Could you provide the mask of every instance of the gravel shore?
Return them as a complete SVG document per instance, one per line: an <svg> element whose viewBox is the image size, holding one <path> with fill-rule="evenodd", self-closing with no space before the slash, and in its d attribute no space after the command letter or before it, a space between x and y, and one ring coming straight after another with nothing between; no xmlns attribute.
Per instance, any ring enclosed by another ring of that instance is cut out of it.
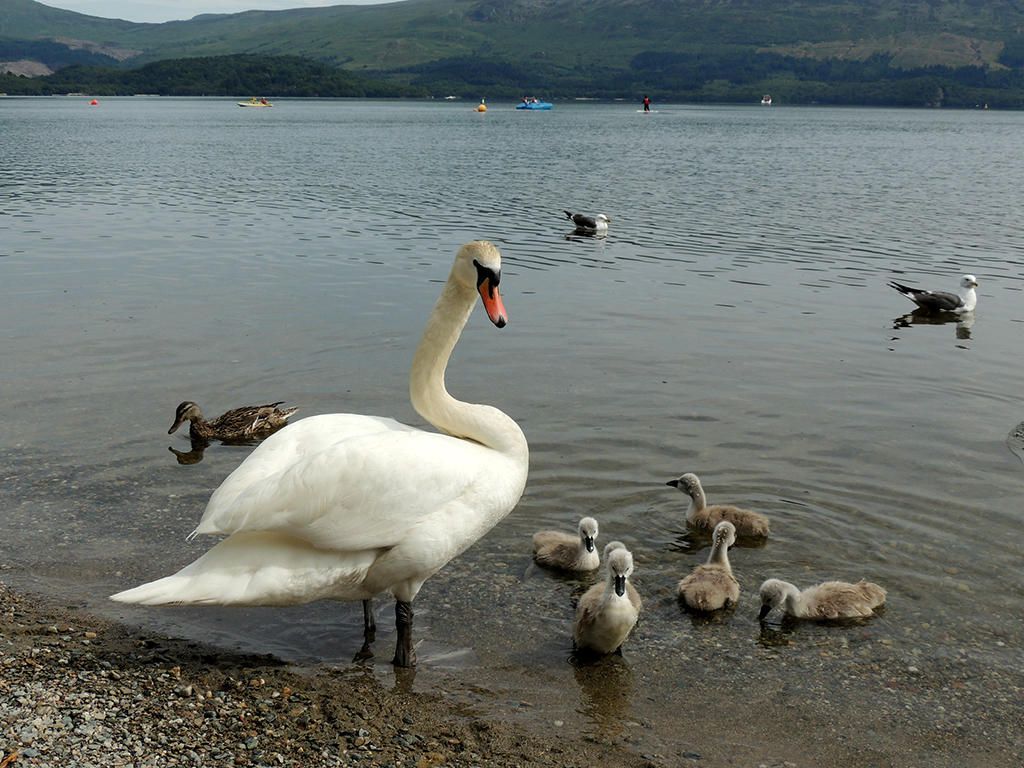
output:
<svg viewBox="0 0 1024 768"><path fill-rule="evenodd" d="M745 652L730 623L697 627L680 648L655 647L644 636L669 637L668 629L642 626L628 653L636 671L619 656L573 671L583 699L568 700L543 669L516 670L495 659L457 673L457 679L414 691L414 671L399 670L382 681L380 667L292 666L272 656L234 652L138 630L84 613L48 597L25 597L0 583L0 767L90 768L180 766L350 766L390 768L550 767L555 768L670 768L746 766L753 768L940 768L1010 768L1024 760L1024 672L1012 664L1000 672L961 649L907 657L893 640L873 641L867 628L847 642L804 648L779 635L780 655L768 636ZM664 688L666 659L688 666L685 690L672 707L655 693ZM653 606L647 621L655 624L672 613ZM490 704L472 705L479 691ZM469 634L474 621L458 622Z"/></svg>
<svg viewBox="0 0 1024 768"><path fill-rule="evenodd" d="M542 737L516 725L459 711L435 695L402 691L401 676L391 691L366 671L308 670L291 668L272 657L231 653L185 641L144 633L15 593L0 583L0 767L31 766L57 768L187 766L391 766L416 768L490 766L509 768L516 766L619 766L639 768L653 764L619 746Z"/></svg>

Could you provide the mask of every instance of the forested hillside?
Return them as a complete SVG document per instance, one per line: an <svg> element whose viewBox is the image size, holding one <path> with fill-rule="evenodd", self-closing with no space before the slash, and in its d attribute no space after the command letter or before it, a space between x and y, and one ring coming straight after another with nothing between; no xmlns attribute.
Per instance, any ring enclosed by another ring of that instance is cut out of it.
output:
<svg viewBox="0 0 1024 768"><path fill-rule="evenodd" d="M48 8L30 0L5 0L0 6L0 52L46 40L95 57L108 56L112 67L133 68L158 60L238 54L298 56L350 72L409 86L409 93L519 98L524 92L551 98L634 98L643 91L653 92L658 100L750 101L767 92L779 103L821 102L1020 107L1024 102L1024 0L583 0L411 0L376 6L344 6L199 17L190 21L146 25L94 18ZM51 51L48 60L59 63L98 63ZM91 72L97 88L118 78ZM54 89L71 80L51 74ZM294 82L282 82L281 89L302 90ZM9 93L18 88L0 84Z"/></svg>

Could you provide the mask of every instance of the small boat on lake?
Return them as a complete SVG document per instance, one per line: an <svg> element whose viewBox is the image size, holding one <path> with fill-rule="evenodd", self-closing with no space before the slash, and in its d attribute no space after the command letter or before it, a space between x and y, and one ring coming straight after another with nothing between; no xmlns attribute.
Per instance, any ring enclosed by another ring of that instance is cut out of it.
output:
<svg viewBox="0 0 1024 768"><path fill-rule="evenodd" d="M528 99L524 98L521 103L516 106L516 109L525 110L552 110L553 104L549 102L538 101L536 98Z"/></svg>
<svg viewBox="0 0 1024 768"><path fill-rule="evenodd" d="M772 100L771 96L766 94L762 97L761 102L762 105L771 105L772 101Z"/></svg>
<svg viewBox="0 0 1024 768"><path fill-rule="evenodd" d="M273 107L274 105L268 102L265 98L257 99L255 97L246 102L238 102L238 106L243 107Z"/></svg>

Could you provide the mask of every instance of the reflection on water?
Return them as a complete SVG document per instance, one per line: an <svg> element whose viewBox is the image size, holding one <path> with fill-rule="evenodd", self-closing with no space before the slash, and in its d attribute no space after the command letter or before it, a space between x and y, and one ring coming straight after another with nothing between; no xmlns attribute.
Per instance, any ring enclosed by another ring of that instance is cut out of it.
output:
<svg viewBox="0 0 1024 768"><path fill-rule="evenodd" d="M959 340L969 340L971 336L971 329L975 322L974 312L967 312L960 315L955 315L948 313L937 313L922 309L917 310L894 319L893 326L896 330L908 328L914 325L955 325L955 338Z"/></svg>
<svg viewBox="0 0 1024 768"><path fill-rule="evenodd" d="M634 674L629 664L619 652L595 658L590 657L584 658L573 655L570 659L573 669L573 676L581 692L579 711L595 724L597 735L603 740L611 740L621 736L626 732L630 721L634 682Z"/></svg>
<svg viewBox="0 0 1024 768"><path fill-rule="evenodd" d="M633 709L671 706L699 660L729 658L738 679L770 629L757 625L754 589L769 575L790 574L808 583L865 576L889 590L889 609L859 631L801 625L785 653L810 654L847 643L888 648L915 667L956 654L994 672L1019 668L1018 645L1024 634L1022 436L1006 429L1020 420L1020 331L1024 321L1024 255L1014 222L1024 203L1021 113L666 106L654 122L616 105L565 105L542 122L524 122L495 104L483 122L445 104L285 101L271 119L217 100L111 99L102 111L83 111L59 99L6 99L0 148L0 330L5 422L0 438L3 579L48 590L150 628L307 661L349 664L365 642L359 605L316 604L290 609L121 608L105 601L115 591L176 571L208 549L213 541L186 542L211 494L251 449L214 442L203 449L167 449L164 405L189 394L206 402L265 402L283 395L305 415L336 412L376 413L423 425L409 404L408 375L413 349L457 247L470 239L489 238L501 248L508 327L496 335L474 314L453 357L446 385L459 399L496 405L518 421L531 443L530 479L518 508L473 548L427 581L418 601L418 638L437 647L424 661L462 650L460 672L480 666L546 673L558 692L583 692L586 711L610 721L623 698L588 691L634 669L614 690L636 690ZM573 527L583 513L599 520L602 541L621 540L636 556L635 584L647 601L642 624L603 676L566 666L574 601L590 583L530 571L529 535L540 529ZM684 499L664 481L694 466L709 475L707 494L769 516L773 533L763 546L739 546L729 554L742 591L738 608L703 624L680 613L673 587L705 558L710 541L686 529ZM975 318L942 319L943 330L916 312L891 320L907 304L885 282L907 272L941 281L977 273L984 291ZM560 206L570 199L615 221L603 238L570 233ZM580 161L611 142L621 149L594 166ZM547 172L523 177L521 157L531 157ZM390 621L376 635L390 648Z"/></svg>

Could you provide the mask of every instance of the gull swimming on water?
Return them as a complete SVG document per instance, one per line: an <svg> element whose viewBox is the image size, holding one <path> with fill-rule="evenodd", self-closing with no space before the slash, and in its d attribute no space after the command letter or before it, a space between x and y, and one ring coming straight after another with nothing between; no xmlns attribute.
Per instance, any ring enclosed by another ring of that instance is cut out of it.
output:
<svg viewBox="0 0 1024 768"><path fill-rule="evenodd" d="M588 216L583 214L575 214L565 210L566 217L574 223L577 228L585 230L596 231L603 231L608 229L609 218L603 214L599 214L595 217Z"/></svg>
<svg viewBox="0 0 1024 768"><path fill-rule="evenodd" d="M949 312L960 314L973 311L977 303L977 297L975 289L978 285L977 279L972 275L963 275L960 284L959 294L941 291L933 291L916 289L896 282L889 282L890 286L911 300L921 308L933 312Z"/></svg>

